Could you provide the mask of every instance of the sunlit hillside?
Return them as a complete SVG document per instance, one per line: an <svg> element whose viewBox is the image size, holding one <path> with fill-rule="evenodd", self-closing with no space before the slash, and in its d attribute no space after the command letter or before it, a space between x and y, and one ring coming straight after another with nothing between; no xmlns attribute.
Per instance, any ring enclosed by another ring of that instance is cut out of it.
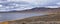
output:
<svg viewBox="0 0 60 24"><path fill-rule="evenodd" d="M38 16L26 18L21 20L9 21L9 24L15 23L22 24L29 24L33 23L31 24L37 23L38 24L39 23L40 24L40 22L44 23L45 22L50 22L48 23L54 22L52 23L57 22L59 22L60 24L60 14L50 14L52 15L48 15Z"/></svg>

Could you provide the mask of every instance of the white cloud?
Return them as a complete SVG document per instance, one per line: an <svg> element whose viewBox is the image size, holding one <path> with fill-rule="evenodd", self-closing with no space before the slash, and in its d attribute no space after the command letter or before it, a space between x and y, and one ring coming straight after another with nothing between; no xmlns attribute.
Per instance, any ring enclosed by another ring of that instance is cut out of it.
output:
<svg viewBox="0 0 60 24"><path fill-rule="evenodd" d="M46 5L50 3L53 4L51 3L56 3L60 1L58 0L22 0L20 1L25 1L35 5Z"/></svg>
<svg viewBox="0 0 60 24"><path fill-rule="evenodd" d="M56 4L57 3L57 5L60 5L60 3L57 2L60 2L60 0L8 0L8 2L10 1L12 1L12 2L15 1L15 2L20 2L20 3L22 2L23 3L22 5L20 4L20 7L24 9L31 9L32 7L39 7L39 6L48 6L48 5L52 5L49 7L54 8L52 7L54 5L55 8L55 5L54 4ZM24 4L26 2L30 4ZM15 8L19 10L20 8ZM3 10L3 11L6 11L6 10ZM1 7L1 4L0 7ZM16 5L19 6L19 5ZM7 1L6 2L7 2ZM4 2L3 2L4 3ZM23 2L24 2L24 3ZM7 3L8 4L8 3ZM33 6L32 6L33 5ZM13 9L13 8L12 8ZM7 10L8 10L8 9ZM11 10L11 9L10 9ZM21 10L22 10L22 9Z"/></svg>
<svg viewBox="0 0 60 24"><path fill-rule="evenodd" d="M46 8L59 8L60 6L46 6Z"/></svg>
<svg viewBox="0 0 60 24"><path fill-rule="evenodd" d="M9 1L13 1L17 2L24 1L29 3L33 5L42 5L40 6L44 5L42 6L47 5L54 4L60 1L60 0L7 0Z"/></svg>
<svg viewBox="0 0 60 24"><path fill-rule="evenodd" d="M58 5L60 5L60 2L57 2L59 3L55 3Z"/></svg>
<svg viewBox="0 0 60 24"><path fill-rule="evenodd" d="M1 8L3 6L1 5L0 5Z"/></svg>

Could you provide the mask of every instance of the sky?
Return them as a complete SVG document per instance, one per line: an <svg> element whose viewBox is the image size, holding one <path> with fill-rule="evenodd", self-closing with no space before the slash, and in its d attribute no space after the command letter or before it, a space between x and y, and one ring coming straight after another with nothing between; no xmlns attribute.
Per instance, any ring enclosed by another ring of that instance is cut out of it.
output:
<svg viewBox="0 0 60 24"><path fill-rule="evenodd" d="M57 7L59 7L60 5L60 0L0 0L0 11L8 11L15 10L19 11L17 10L22 10L31 9L35 7L45 7L46 5L46 7L50 6L52 9L53 7L51 6Z"/></svg>
<svg viewBox="0 0 60 24"><path fill-rule="evenodd" d="M46 6L49 5L47 6L51 5L54 6L52 5L56 6L54 5L60 5L60 0L15 0L18 1L24 1L34 5ZM12 1L16 1L14 0L9 0Z"/></svg>

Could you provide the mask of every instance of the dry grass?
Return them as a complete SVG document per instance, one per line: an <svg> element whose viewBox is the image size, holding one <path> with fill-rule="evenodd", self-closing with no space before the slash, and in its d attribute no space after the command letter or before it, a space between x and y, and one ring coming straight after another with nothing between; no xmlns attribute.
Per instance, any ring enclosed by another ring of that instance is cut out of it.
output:
<svg viewBox="0 0 60 24"><path fill-rule="evenodd" d="M40 24L40 22L44 23L44 22L48 23L46 22L52 23L48 21L59 21L60 21L60 14L50 14L52 15L48 15L38 16L27 18L20 20L13 21L9 21L9 24L17 23L18 24L28 24L26 23L31 24L32 23L33 24L37 24L35 23L39 24L38 23ZM53 22L53 23L54 23L55 22Z"/></svg>

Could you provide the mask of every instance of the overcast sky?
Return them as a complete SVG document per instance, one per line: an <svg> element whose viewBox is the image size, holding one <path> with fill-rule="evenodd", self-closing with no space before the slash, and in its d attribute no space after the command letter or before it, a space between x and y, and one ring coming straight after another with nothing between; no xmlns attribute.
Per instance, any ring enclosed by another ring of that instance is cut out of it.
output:
<svg viewBox="0 0 60 24"><path fill-rule="evenodd" d="M9 10L24 10L25 9L26 10L26 9L31 9L35 7L40 7L40 6L43 6L44 7L44 6L50 6L51 7L51 6L54 6L57 7L57 6L60 6L60 0L0 0L0 2L1 4L0 4L0 11L6 11L6 10L9 11ZM16 4L16 3L20 3L20 4ZM12 2L15 2L15 3L12 3ZM2 3L1 2L2 2ZM11 3L10 3L11 2Z"/></svg>
<svg viewBox="0 0 60 24"><path fill-rule="evenodd" d="M46 6L48 5L49 6L50 5L55 6L60 5L60 0L7 0L7 1L14 1L17 2L15 1L19 2L17 1L21 2L20 1L22 2L23 1L31 4L34 5ZM4 0L1 1L6 1Z"/></svg>
<svg viewBox="0 0 60 24"><path fill-rule="evenodd" d="M30 3L34 5L38 5L42 6L53 5L51 6L55 5L53 6L58 5L60 5L60 0L8 0L11 1L24 1Z"/></svg>

